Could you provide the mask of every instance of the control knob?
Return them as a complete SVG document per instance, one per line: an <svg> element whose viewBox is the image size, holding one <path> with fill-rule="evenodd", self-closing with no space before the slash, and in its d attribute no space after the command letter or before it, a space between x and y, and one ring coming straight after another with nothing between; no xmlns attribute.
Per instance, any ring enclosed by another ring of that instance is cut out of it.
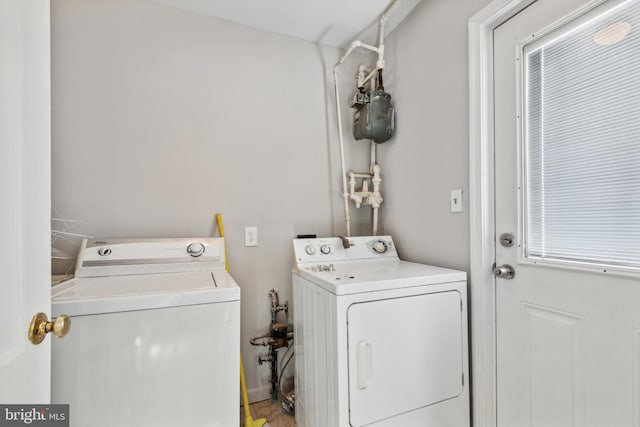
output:
<svg viewBox="0 0 640 427"><path fill-rule="evenodd" d="M310 244L305 247L305 251L308 255L312 255L315 254L316 250L314 246Z"/></svg>
<svg viewBox="0 0 640 427"><path fill-rule="evenodd" d="M198 242L196 242L188 245L187 250L187 252L190 256L195 257L200 257L205 251L205 247L202 243Z"/></svg>
<svg viewBox="0 0 640 427"><path fill-rule="evenodd" d="M321 253L326 255L330 253L331 253L331 248L329 245L325 244L323 244L320 248Z"/></svg>
<svg viewBox="0 0 640 427"><path fill-rule="evenodd" d="M112 252L113 251L109 248L107 247L103 247L98 249L98 254L101 256L107 256L111 254Z"/></svg>
<svg viewBox="0 0 640 427"><path fill-rule="evenodd" d="M377 253L381 254L385 253L388 249L388 244L381 240L379 240L373 243L373 250Z"/></svg>

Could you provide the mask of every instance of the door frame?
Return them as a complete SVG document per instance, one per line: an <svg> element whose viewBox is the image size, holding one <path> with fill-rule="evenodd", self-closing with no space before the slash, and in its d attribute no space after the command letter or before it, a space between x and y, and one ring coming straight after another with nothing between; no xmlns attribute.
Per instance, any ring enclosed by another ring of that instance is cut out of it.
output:
<svg viewBox="0 0 640 427"><path fill-rule="evenodd" d="M537 0L494 0L468 20L469 102L469 169L470 247L470 280L472 395L472 419L474 427L497 427L496 351L496 281L491 271L495 258L495 240L494 181L495 175L494 152L494 108L493 31ZM585 2L585 8L595 7L607 0L594 0Z"/></svg>
<svg viewBox="0 0 640 427"><path fill-rule="evenodd" d="M468 23L469 73L469 168L470 248L470 298L472 401L472 426L477 427L493 427L497 426L496 335L496 299L495 278L490 272L495 259L494 162L494 119L493 106L494 102L493 65L493 30L536 0L494 0L470 19Z"/></svg>

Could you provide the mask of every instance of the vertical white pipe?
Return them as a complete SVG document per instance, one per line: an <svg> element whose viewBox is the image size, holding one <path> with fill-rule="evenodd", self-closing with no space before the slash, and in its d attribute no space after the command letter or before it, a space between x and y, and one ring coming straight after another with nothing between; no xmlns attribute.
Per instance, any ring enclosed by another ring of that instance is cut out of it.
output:
<svg viewBox="0 0 640 427"><path fill-rule="evenodd" d="M372 198L373 220L373 226L372 235L376 236L378 232L378 209L382 200L380 192L380 187L382 180L380 174L380 166L374 165L372 169L372 175L373 193Z"/></svg>
<svg viewBox="0 0 640 427"><path fill-rule="evenodd" d="M372 139L371 141L371 160L370 173L375 177L377 169L379 171L379 166L376 170L376 144ZM378 233L378 207L373 207L372 230L372 235L377 237ZM374 183L374 192L379 192L379 184Z"/></svg>
<svg viewBox="0 0 640 427"><path fill-rule="evenodd" d="M372 234L373 236L377 236L378 234L378 207L374 207L373 210L373 225Z"/></svg>
<svg viewBox="0 0 640 427"><path fill-rule="evenodd" d="M343 196L345 216L346 232L346 236L350 238L350 223L349 200L349 195L347 191L346 171L345 164L344 148L342 124L340 103L339 86L337 74L337 68L340 63L343 63L346 58L353 48L353 45L352 47L333 68L337 116L339 139L340 152L342 176Z"/></svg>
<svg viewBox="0 0 640 427"><path fill-rule="evenodd" d="M377 159L376 158L376 144L372 139L370 142L371 145L370 150L370 173L373 174L373 168L376 164Z"/></svg>
<svg viewBox="0 0 640 427"><path fill-rule="evenodd" d="M379 46L383 46L384 35L384 31L385 25L390 16L395 10L399 4L403 0L394 0L387 8L383 13L380 18L379 23Z"/></svg>
<svg viewBox="0 0 640 427"><path fill-rule="evenodd" d="M384 39L385 25L389 17L395 10L398 6L401 0L393 0L381 16L379 22L379 36L377 54L378 52L378 59L376 67L378 70L383 69L385 65L384 60ZM379 174L379 168L377 165L375 141L371 141L371 173L375 175ZM375 237L378 232L378 206L373 206L373 222L372 233ZM379 175L374 180L374 193L379 194Z"/></svg>
<svg viewBox="0 0 640 427"><path fill-rule="evenodd" d="M379 37L377 50L378 56L378 60L376 66L377 69L382 69L385 67L384 54L384 44L385 26L388 19L398 6L401 0L393 0L391 4L387 8L381 16L379 22Z"/></svg>

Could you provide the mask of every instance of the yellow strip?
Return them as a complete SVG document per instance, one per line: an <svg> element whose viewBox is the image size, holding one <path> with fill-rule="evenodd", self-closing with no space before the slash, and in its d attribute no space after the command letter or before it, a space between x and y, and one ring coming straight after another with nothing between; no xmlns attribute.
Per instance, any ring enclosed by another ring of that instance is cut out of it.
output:
<svg viewBox="0 0 640 427"><path fill-rule="evenodd" d="M219 213L216 214L216 219L220 237L224 239L224 230L222 220L222 215ZM229 271L229 264L226 247L226 241L224 242L225 264L225 268L228 273Z"/></svg>

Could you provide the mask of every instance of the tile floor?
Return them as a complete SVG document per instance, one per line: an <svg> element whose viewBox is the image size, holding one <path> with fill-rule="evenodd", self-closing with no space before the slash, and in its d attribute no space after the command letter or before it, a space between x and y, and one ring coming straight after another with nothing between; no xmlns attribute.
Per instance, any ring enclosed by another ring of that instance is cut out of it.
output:
<svg viewBox="0 0 640 427"><path fill-rule="evenodd" d="M269 427L295 427L296 425L294 417L284 412L279 402L275 402L271 400L264 400L266 401L257 402L250 404L251 413L254 420L266 417ZM244 427L244 408L241 408L241 427Z"/></svg>

